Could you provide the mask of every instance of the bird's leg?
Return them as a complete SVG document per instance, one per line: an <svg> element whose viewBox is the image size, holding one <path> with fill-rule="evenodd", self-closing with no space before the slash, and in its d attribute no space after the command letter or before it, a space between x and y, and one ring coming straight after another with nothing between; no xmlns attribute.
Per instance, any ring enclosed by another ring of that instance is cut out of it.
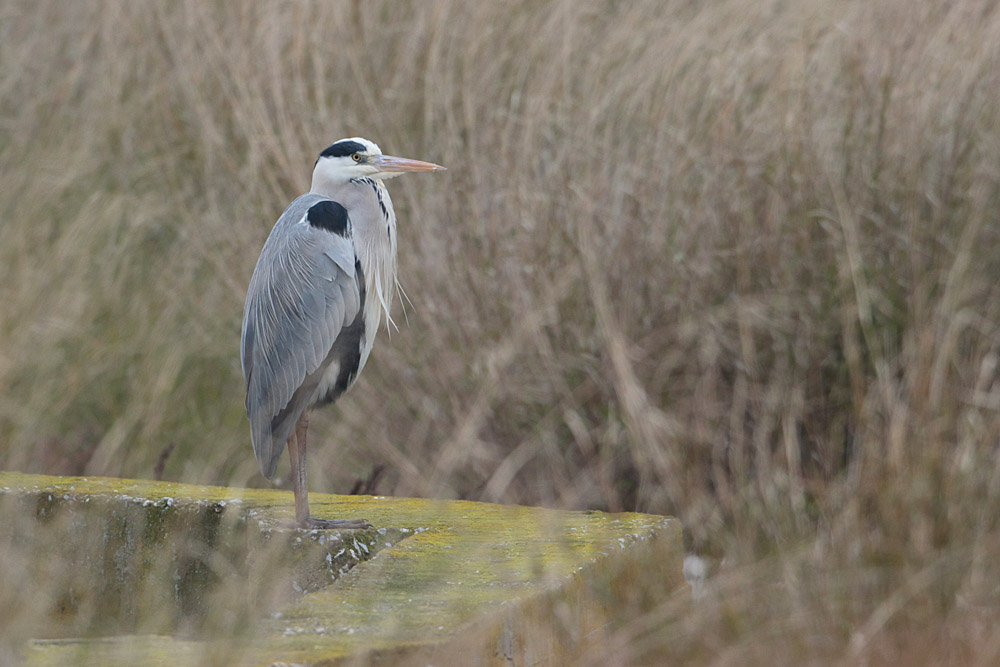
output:
<svg viewBox="0 0 1000 667"><path fill-rule="evenodd" d="M291 471L295 504L297 526L310 529L358 529L371 527L365 519L337 520L320 519L310 516L308 504L307 473L307 445L306 434L308 426L308 413L304 412L289 438L287 443L291 464Z"/></svg>
<svg viewBox="0 0 1000 667"><path fill-rule="evenodd" d="M306 431L308 424L307 411L303 413L287 441L287 445L290 459L293 490L295 502L296 522L302 526L309 519L308 494L306 473Z"/></svg>

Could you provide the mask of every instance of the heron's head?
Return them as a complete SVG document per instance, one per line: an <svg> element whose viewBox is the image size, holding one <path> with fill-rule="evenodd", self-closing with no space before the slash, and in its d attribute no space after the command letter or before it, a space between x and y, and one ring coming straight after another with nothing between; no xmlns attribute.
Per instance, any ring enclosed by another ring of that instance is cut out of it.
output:
<svg viewBox="0 0 1000 667"><path fill-rule="evenodd" d="M384 155L375 143L360 137L341 139L325 149L319 156L315 165L313 175L314 191L317 182L332 184L341 184L360 178L386 179L408 172L434 171L446 169L438 165L426 162Z"/></svg>

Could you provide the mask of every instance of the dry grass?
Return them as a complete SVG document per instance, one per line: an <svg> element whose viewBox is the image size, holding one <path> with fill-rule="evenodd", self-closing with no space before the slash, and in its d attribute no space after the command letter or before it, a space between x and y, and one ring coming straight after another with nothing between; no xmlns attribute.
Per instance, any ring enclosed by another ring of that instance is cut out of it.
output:
<svg viewBox="0 0 1000 667"><path fill-rule="evenodd" d="M412 302L398 332L382 337L357 389L314 421L312 488L344 492L379 464L388 466L377 492L678 514L698 549L726 561L708 595L695 607L667 591L640 599L621 624L617 657L641 663L668 656L706 663L990 664L1000 657L989 619L998 612L1000 383L1000 9L987 0L941 3L824 1L414 3L5 2L0 15L0 466L31 471L151 477L163 448L175 444L163 473L168 480L263 485L250 452L237 353L243 293L263 239L286 202L306 188L314 153L341 136L367 135L389 152L446 164L444 177L405 177L392 183L400 223L401 281Z"/></svg>

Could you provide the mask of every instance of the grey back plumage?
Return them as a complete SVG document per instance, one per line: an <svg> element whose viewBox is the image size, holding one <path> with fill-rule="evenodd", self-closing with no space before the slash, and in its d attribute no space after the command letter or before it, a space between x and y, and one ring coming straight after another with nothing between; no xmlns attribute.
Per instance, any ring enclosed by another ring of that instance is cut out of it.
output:
<svg viewBox="0 0 1000 667"><path fill-rule="evenodd" d="M310 223L310 210L329 199L312 193L300 196L290 204L275 225L264 246L249 285L242 326L241 357L244 378L247 385L246 405L255 455L264 476L272 479L285 443L303 412L316 403L332 400L349 386L364 361L360 358L366 343L364 317L365 279L357 257L351 225L330 224L326 228Z"/></svg>

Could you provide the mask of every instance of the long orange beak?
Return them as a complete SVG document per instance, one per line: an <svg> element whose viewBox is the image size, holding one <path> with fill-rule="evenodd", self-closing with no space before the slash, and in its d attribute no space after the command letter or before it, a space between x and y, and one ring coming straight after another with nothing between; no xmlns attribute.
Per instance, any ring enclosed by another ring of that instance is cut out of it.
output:
<svg viewBox="0 0 1000 667"><path fill-rule="evenodd" d="M380 172L421 172L445 170L446 168L437 164L404 158L385 155L371 157L371 162L378 167Z"/></svg>

